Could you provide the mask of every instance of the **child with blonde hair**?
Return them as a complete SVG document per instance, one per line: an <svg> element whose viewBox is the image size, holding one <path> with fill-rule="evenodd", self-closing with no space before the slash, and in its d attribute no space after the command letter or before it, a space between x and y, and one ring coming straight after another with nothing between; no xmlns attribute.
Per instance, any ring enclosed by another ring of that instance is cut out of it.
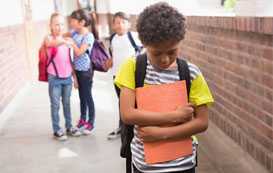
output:
<svg viewBox="0 0 273 173"><path fill-rule="evenodd" d="M54 137L59 140L67 140L67 135L72 136L78 136L81 134L77 128L72 127L72 122L70 104L70 99L72 88L73 79L72 81L73 68L70 53L70 49L68 45L68 41L63 37L63 33L65 24L65 19L61 14L57 13L52 13L50 20L50 29L51 33L45 38L44 43L47 48L48 62L47 66L48 80L49 88L48 88L50 100L51 110L51 114L53 133ZM63 110L64 114L65 122L66 134L62 129L59 124L60 119L59 116L60 100L62 99ZM74 77L75 86L77 86L77 81Z"/></svg>

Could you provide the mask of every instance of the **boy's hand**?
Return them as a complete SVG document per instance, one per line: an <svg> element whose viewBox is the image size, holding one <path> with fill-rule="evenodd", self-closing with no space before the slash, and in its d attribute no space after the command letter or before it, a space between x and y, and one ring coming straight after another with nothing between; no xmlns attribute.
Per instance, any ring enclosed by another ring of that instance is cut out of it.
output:
<svg viewBox="0 0 273 173"><path fill-rule="evenodd" d="M138 136L142 142L153 142L161 140L165 139L164 138L164 136L160 133L161 127L155 126L151 126L147 127L140 127L136 130L138 130L137 136L138 134Z"/></svg>
<svg viewBox="0 0 273 173"><path fill-rule="evenodd" d="M193 118L194 112L194 105L190 103L189 103L185 106L180 106L176 109L175 113L177 117L177 122L183 122L181 123L189 121Z"/></svg>

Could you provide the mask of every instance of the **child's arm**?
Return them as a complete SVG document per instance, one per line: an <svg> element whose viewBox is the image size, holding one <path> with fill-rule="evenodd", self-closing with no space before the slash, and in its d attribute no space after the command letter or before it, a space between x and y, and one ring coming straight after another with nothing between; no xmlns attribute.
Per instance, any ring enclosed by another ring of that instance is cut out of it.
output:
<svg viewBox="0 0 273 173"><path fill-rule="evenodd" d="M193 109L191 105L190 104L184 107L180 107L175 111L163 113L151 112L147 111L143 111L135 108L135 90L130 89L125 87L123 87L122 89L121 87L120 103L121 117L123 121L127 124L132 124L142 126L155 126L165 124L182 123L188 121L192 118L193 113Z"/></svg>
<svg viewBox="0 0 273 173"><path fill-rule="evenodd" d="M76 56L77 57L78 57L83 54L86 53L87 50L90 45L93 45L94 41L94 38L92 34L90 34L92 35L88 34L88 30L86 30L85 33L85 35L82 41L81 40L81 45L78 47L73 40L68 38L68 40L70 43L73 49Z"/></svg>
<svg viewBox="0 0 273 173"><path fill-rule="evenodd" d="M76 56L74 57L78 57L86 52L89 46L87 46L89 45L84 43L80 45L82 46L78 47L74 42L71 41L71 44L70 44L72 47Z"/></svg>
<svg viewBox="0 0 273 173"><path fill-rule="evenodd" d="M203 106L198 106L195 110L195 116L192 120L182 124L176 126L168 127L145 127L139 128L138 134L140 138L144 141L148 142L160 140L171 139L179 139L189 137L198 133L205 131L208 127L208 107L205 105L201 105Z"/></svg>
<svg viewBox="0 0 273 173"><path fill-rule="evenodd" d="M76 90L78 87L78 82L76 74L74 69L73 68L72 74L74 87Z"/></svg>
<svg viewBox="0 0 273 173"><path fill-rule="evenodd" d="M77 46L73 39L72 39L68 37L65 38L67 44L71 46L72 47L74 51L75 57L76 58L85 53L86 53L87 50L89 46L88 44L83 42L80 46L80 47Z"/></svg>
<svg viewBox="0 0 273 173"><path fill-rule="evenodd" d="M57 38L55 39L51 38L48 36L44 39L44 43L46 47L56 47L60 45L65 43L65 40L61 38Z"/></svg>
<svg viewBox="0 0 273 173"><path fill-rule="evenodd" d="M67 32L63 34L63 37L71 37L73 35L69 32Z"/></svg>
<svg viewBox="0 0 273 173"><path fill-rule="evenodd" d="M78 82L76 74L76 72L73 65L72 59L71 57L71 61L69 62L71 62L72 74L74 88L77 89L78 87ZM72 56L71 53L70 56Z"/></svg>

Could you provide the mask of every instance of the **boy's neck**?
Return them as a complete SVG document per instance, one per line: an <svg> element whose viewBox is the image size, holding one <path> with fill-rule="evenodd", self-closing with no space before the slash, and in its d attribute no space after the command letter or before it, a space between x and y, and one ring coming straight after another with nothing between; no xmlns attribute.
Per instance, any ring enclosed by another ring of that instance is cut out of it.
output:
<svg viewBox="0 0 273 173"><path fill-rule="evenodd" d="M122 36L129 32L130 31L124 31L126 32L118 33L117 34L118 36Z"/></svg>

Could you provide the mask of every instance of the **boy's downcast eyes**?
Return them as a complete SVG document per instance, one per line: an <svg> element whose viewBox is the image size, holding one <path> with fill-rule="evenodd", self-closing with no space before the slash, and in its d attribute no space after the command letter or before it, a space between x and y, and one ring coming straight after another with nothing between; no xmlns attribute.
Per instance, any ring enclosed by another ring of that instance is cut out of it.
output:
<svg viewBox="0 0 273 173"><path fill-rule="evenodd" d="M177 49L173 49L175 50L171 50L166 53L169 55L173 55L177 53Z"/></svg>
<svg viewBox="0 0 273 173"><path fill-rule="evenodd" d="M158 51L152 51L151 54L155 56L159 56L165 54L169 56L175 55L177 53L178 49L172 49L174 50L170 50L166 52Z"/></svg>
<svg viewBox="0 0 273 173"><path fill-rule="evenodd" d="M159 56L163 53L161 52L152 52L152 55L157 56Z"/></svg>

